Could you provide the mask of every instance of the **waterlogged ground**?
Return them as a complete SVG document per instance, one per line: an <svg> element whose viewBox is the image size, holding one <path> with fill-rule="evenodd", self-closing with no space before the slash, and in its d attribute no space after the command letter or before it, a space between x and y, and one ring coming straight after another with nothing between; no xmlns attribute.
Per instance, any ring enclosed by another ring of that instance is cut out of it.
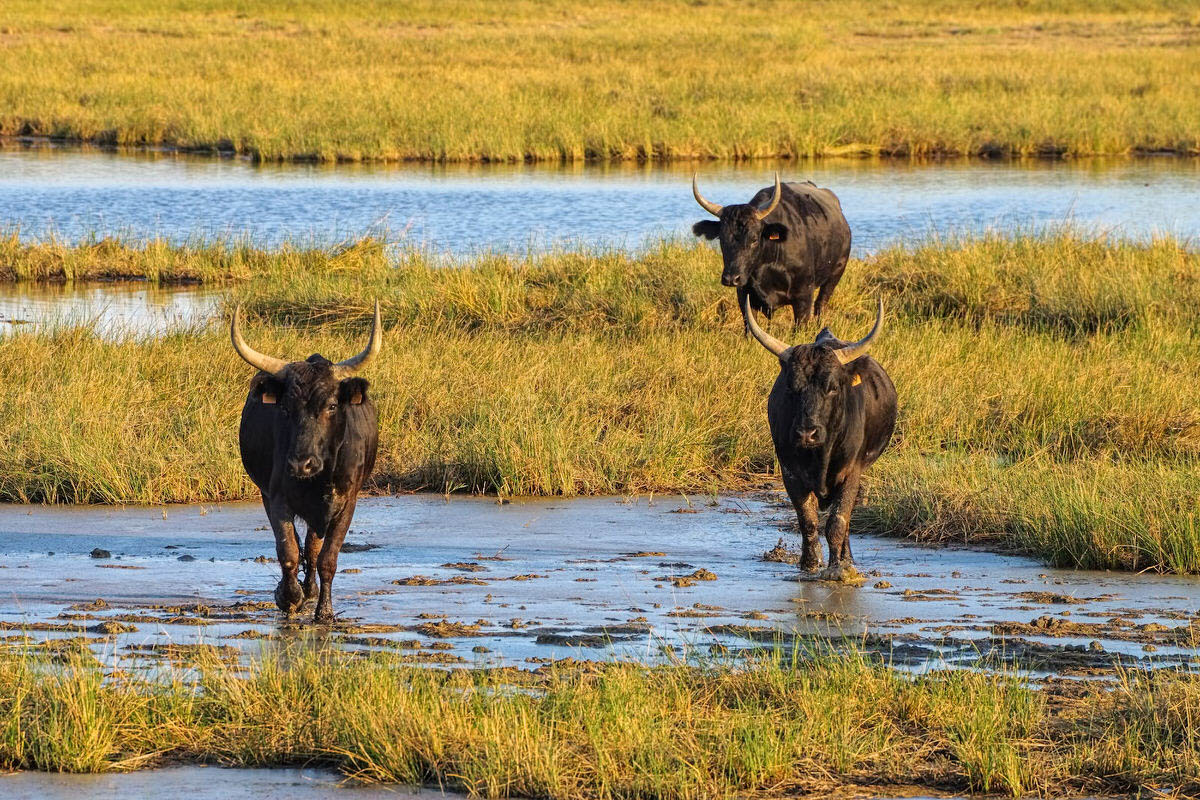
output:
<svg viewBox="0 0 1200 800"><path fill-rule="evenodd" d="M1200 579L1047 569L1032 560L956 548L929 549L879 537L857 537L852 545L867 582L858 587L799 579L795 566L763 558L794 520L779 496L700 498L585 499L497 504L496 500L427 496L371 497L361 501L335 583L337 625L314 629L306 615L283 620L270 599L278 576L272 539L259 504L118 509L11 506L0 507L0 639L9 647L34 646L51 654L84 642L107 663L128 666L185 663L201 651L235 661L298 639L315 647L389 650L420 664L540 666L563 658L660 660L715 655L732 658L763 643L802 647L849 637L903 669L1018 667L1033 676L1105 676L1118 664L1134 668L1200 667L1195 643L1200 632Z"/></svg>

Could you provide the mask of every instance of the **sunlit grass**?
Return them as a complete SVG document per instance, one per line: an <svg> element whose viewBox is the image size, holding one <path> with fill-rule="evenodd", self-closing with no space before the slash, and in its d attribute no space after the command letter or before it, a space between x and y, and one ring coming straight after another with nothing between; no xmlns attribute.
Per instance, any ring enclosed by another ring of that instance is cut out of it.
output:
<svg viewBox="0 0 1200 800"><path fill-rule="evenodd" d="M1014 676L958 672L906 677L853 651L766 651L743 662L648 667L626 664L548 667L535 674L513 670L433 670L405 667L390 657L307 651L270 655L243 671L200 658L186 673L124 671L106 678L102 669L81 657L48 666L19 652L0 655L0 768L84 772L119 771L165 763L216 762L233 766L325 765L362 780L433 785L489 797L603 798L611 797L682 798L824 794L839 787L904 785L1014 795L1126 792L1144 785L1187 792L1200 778L1200 749L1191 724L1200 708L1200 692L1194 676L1125 674L1114 689L1098 684L1081 687L1081 697L1048 697Z"/></svg>
<svg viewBox="0 0 1200 800"><path fill-rule="evenodd" d="M72 3L7 0L0 24L0 134L46 136L122 145L164 144L207 151L234 151L265 159L579 160L892 154L1077 155L1161 151L1195 154L1200 148L1200 52L1196 47L1200 11L1186 3L1149 1L1084 3L1078 0L1001 3L845 0L797 5L786 2L511 2L500 5L472 0L380 4L279 2L206 3L93 0Z"/></svg>

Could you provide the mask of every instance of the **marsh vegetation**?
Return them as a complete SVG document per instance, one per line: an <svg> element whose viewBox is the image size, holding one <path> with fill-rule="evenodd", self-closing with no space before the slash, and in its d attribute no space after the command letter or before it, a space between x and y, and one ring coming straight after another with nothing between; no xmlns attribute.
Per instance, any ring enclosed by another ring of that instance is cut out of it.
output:
<svg viewBox="0 0 1200 800"><path fill-rule="evenodd" d="M382 300L388 345L369 375L383 422L375 488L555 495L729 491L772 481L773 459L762 406L777 369L756 344L743 338L731 295L715 281L720 261L708 247L668 241L639 253L570 251L523 257L499 254L448 264L420 251L393 252L369 238L332 249L97 244L73 246L9 243L5 261L12 275L94 274L97 267L162 280L181 275L231 284L229 303L245 303L248 335L258 349L289 358L357 353L374 297ZM864 528L933 541L990 542L1036 554L1059 565L1200 572L1196 508L1200 422L1191 391L1200 371L1192 313L1200 297L1200 255L1173 238L1137 243L1061 233L1038 236L992 236L896 247L849 266L826 323L846 336L869 328L874 294L883 293L890 316L877 355L897 380L901 411L897 440L870 474L869 502L854 518ZM249 377L220 327L178 330L162 338L97 336L85 326L10 333L0 349L0 366L13 388L0 399L0 426L8 446L0 458L0 497L9 501L153 503L241 499L253 493L237 459L232 433ZM785 311L771 329L787 339L794 335Z"/></svg>
<svg viewBox="0 0 1200 800"><path fill-rule="evenodd" d="M197 150L238 152L265 160L531 160L737 158L880 154L910 156L957 154L1070 156L1164 151L1194 155L1200 148L1198 11L1173 2L961 2L815 2L801 11L787 2L509 3L502 8L472 0L385 5L303 4L258 0L233 6L98 0L71 5L69 19L58 4L8 0L0 33L0 133L124 145L166 145Z"/></svg>

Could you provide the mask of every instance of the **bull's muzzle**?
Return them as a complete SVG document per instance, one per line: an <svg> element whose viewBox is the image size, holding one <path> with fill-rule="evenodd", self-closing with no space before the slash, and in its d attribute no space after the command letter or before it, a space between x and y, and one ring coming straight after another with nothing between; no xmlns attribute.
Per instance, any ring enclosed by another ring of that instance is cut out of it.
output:
<svg viewBox="0 0 1200 800"><path fill-rule="evenodd" d="M794 436L797 446L804 448L814 448L819 447L824 443L825 435L825 430L824 426L815 426L811 427L799 426L795 429Z"/></svg>
<svg viewBox="0 0 1200 800"><path fill-rule="evenodd" d="M743 275L735 273L723 273L721 279L723 285L731 287L740 287L746 284L746 280Z"/></svg>
<svg viewBox="0 0 1200 800"><path fill-rule="evenodd" d="M293 477L302 479L306 478L310 478L320 473L323 466L321 460L314 456L307 457L298 459L294 458L288 460L288 467L290 472Z"/></svg>

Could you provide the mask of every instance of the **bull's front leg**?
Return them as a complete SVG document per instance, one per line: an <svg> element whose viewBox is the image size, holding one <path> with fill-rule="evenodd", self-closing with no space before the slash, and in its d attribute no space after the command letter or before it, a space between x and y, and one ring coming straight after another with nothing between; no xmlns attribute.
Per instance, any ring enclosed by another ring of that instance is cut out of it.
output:
<svg viewBox="0 0 1200 800"><path fill-rule="evenodd" d="M859 473L856 469L839 485L835 487L833 500L826 525L826 535L829 551L829 566L821 575L822 579L838 581L852 580L860 576L854 568L849 542L849 527L851 515L857 498L860 479Z"/></svg>
<svg viewBox="0 0 1200 800"><path fill-rule="evenodd" d="M320 588L314 622L321 624L333 623L334 617L331 592L333 580L336 574L340 550L352 519L356 503L356 497L351 497L339 513L329 523L326 528L323 545L317 558L317 569L320 579Z"/></svg>
<svg viewBox="0 0 1200 800"><path fill-rule="evenodd" d="M816 495L804 487L799 479L784 466L781 470L785 487L795 509L803 544L803 552L800 565L803 570L812 572L824 565L822 554L819 533L818 501Z"/></svg>
<svg viewBox="0 0 1200 800"><path fill-rule="evenodd" d="M294 515L291 510L283 506L268 506L267 511L275 537L277 557L281 572L281 579L276 588L274 595L275 601L280 610L289 615L299 609L305 601L304 591L297 577L300 558L299 543L294 524Z"/></svg>
<svg viewBox="0 0 1200 800"><path fill-rule="evenodd" d="M306 534L304 556L304 573L303 589L306 602L314 599L317 595L317 563L319 555L322 550L324 539L309 525Z"/></svg>

